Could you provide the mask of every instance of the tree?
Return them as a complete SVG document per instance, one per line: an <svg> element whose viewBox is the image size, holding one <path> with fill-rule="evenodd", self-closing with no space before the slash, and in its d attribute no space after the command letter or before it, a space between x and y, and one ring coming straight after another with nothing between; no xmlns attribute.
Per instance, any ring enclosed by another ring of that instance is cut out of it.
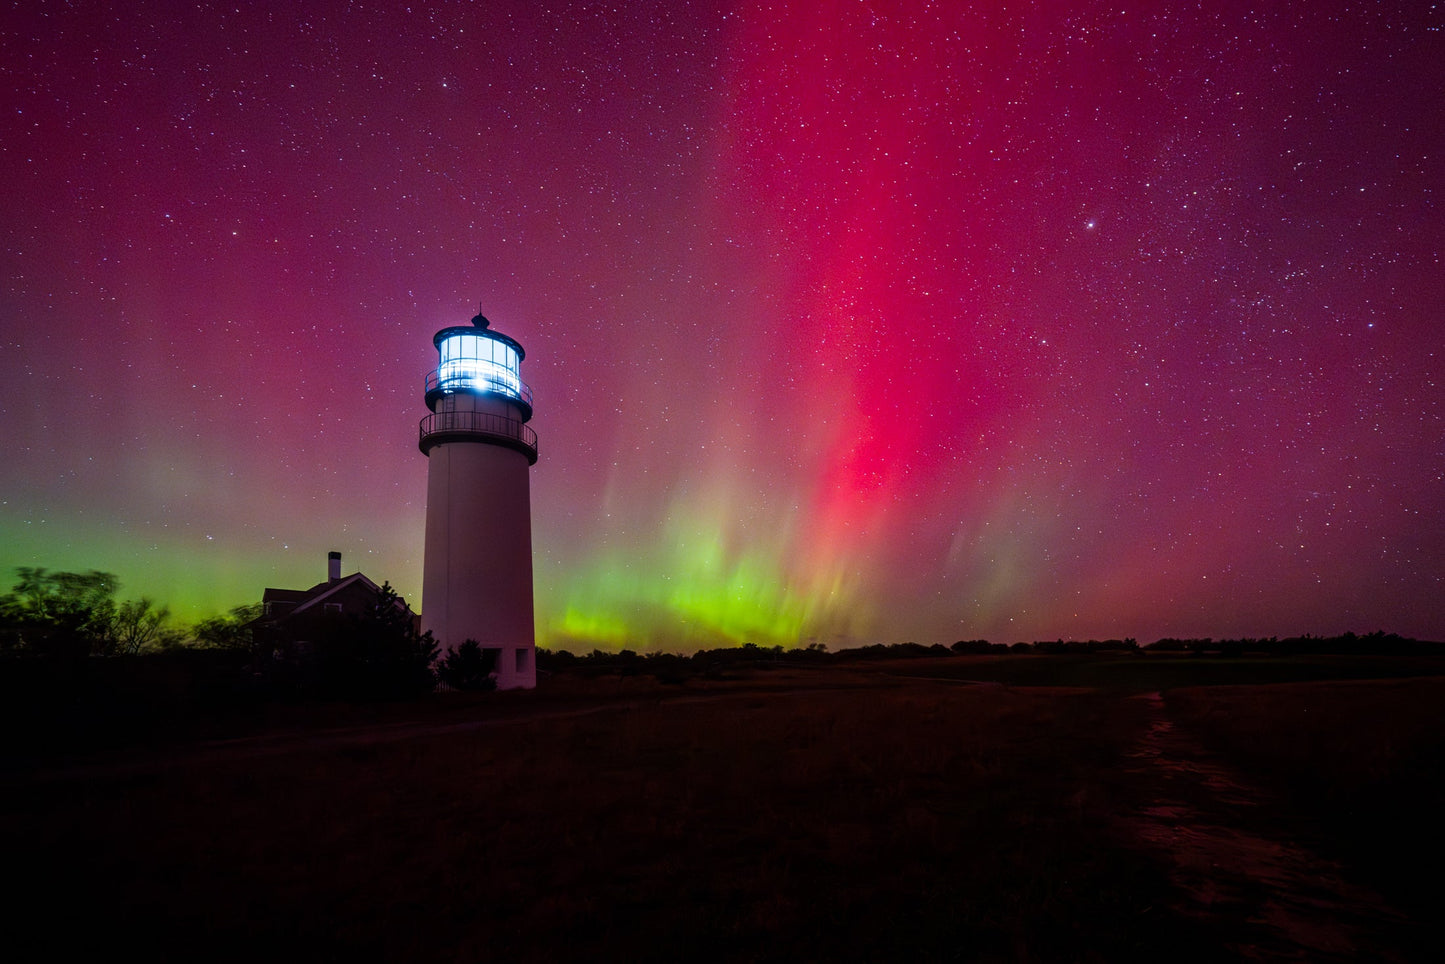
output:
<svg viewBox="0 0 1445 964"><path fill-rule="evenodd" d="M20 647L37 655L74 656L109 653L113 648L116 608L113 596L119 584L114 574L92 570L82 573L48 570L42 567L20 567L16 569L18 580L12 592L0 598L0 616L14 628Z"/></svg>
<svg viewBox="0 0 1445 964"><path fill-rule="evenodd" d="M262 606L259 602L233 607L228 613L203 619L193 627L192 636L203 648L220 649L249 649L252 644L251 623L262 615Z"/></svg>
<svg viewBox="0 0 1445 964"><path fill-rule="evenodd" d="M71 613L82 610L90 610L109 602L118 586L118 580L114 574L92 570L85 573L53 572L43 567L19 567L15 570L19 581L0 603L9 611L17 612L30 619L41 620L59 619Z"/></svg>
<svg viewBox="0 0 1445 964"><path fill-rule="evenodd" d="M127 655L138 653L149 648L166 648L179 642L184 637L181 632L166 625L169 620L170 612L167 606L156 606L147 596L136 600L125 601L115 608L111 621L111 631L109 638L112 653Z"/></svg>

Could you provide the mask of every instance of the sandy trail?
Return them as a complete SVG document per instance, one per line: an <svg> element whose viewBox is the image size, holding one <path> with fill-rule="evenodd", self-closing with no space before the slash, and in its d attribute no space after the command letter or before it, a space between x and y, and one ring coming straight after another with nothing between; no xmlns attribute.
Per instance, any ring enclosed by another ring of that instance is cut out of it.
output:
<svg viewBox="0 0 1445 964"><path fill-rule="evenodd" d="M1301 837L1279 828L1264 829L1266 812L1282 813L1284 804L1210 752L1191 734L1174 725L1160 692L1139 695L1149 708L1149 724L1130 756L1129 773L1142 779L1135 807L1121 817L1126 838L1168 861L1171 879L1186 897L1173 909L1212 923L1224 922L1238 937L1232 948L1245 959L1260 961L1309 960L1313 961L1406 960L1407 956L1393 949L1389 935L1405 918L1378 895L1347 880L1340 865L1315 853Z"/></svg>

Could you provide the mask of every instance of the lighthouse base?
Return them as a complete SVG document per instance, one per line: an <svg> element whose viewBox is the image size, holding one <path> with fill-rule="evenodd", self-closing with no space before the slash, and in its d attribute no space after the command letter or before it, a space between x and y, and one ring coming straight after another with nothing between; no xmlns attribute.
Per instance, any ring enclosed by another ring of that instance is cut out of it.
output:
<svg viewBox="0 0 1445 964"><path fill-rule="evenodd" d="M536 687L532 583L528 458L516 449L474 441L440 443L429 450L426 536L421 627L432 632L444 659L447 652L472 639L489 652L498 690Z"/></svg>
<svg viewBox="0 0 1445 964"><path fill-rule="evenodd" d="M501 649L497 654L495 678L497 690L535 688L536 683L535 660L535 650L529 646L525 648Z"/></svg>

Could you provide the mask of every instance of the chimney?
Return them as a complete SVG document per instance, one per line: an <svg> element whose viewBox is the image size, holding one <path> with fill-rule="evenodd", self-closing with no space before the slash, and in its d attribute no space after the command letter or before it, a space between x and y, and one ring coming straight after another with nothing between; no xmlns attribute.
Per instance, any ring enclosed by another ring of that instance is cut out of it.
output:
<svg viewBox="0 0 1445 964"><path fill-rule="evenodd" d="M338 581L341 577L341 553L338 551L330 551L328 554L328 581L333 582Z"/></svg>

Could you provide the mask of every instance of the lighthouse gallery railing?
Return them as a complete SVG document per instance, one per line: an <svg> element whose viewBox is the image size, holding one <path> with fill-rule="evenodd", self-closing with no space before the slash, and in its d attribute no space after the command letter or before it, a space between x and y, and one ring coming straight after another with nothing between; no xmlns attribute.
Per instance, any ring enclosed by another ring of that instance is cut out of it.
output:
<svg viewBox="0 0 1445 964"><path fill-rule="evenodd" d="M462 437L484 437L497 440L521 449L535 462L538 440L536 432L521 421L492 413L471 411L439 412L428 415L421 420L419 441L424 451L430 441L434 444L444 440L441 436Z"/></svg>

